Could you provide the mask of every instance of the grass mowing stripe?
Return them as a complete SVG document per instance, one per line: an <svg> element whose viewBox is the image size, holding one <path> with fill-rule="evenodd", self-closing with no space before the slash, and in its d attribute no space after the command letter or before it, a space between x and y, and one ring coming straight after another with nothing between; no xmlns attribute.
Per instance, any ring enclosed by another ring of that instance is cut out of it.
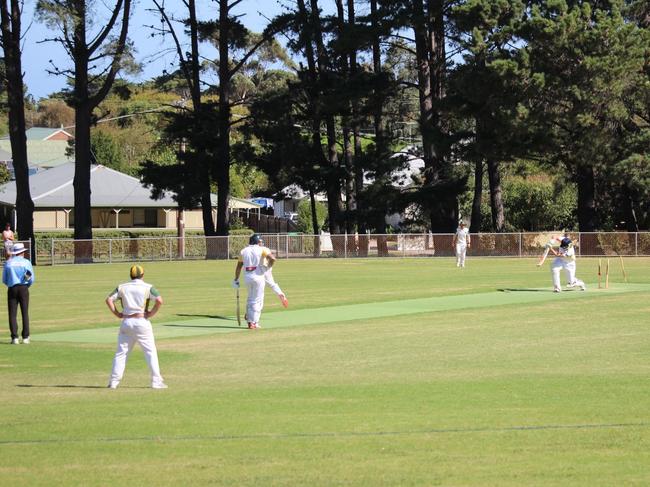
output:
<svg viewBox="0 0 650 487"><path fill-rule="evenodd" d="M411 436L415 435L483 433L521 432L555 430L619 429L624 428L650 428L650 423L612 423L607 424L525 425L496 428L485 427L467 428L440 428L417 430L360 432L335 432L267 434L188 436L153 436L126 438L100 438L66 439L12 440L0 440L0 444L5 445L74 443L99 442L107 443L128 442L178 442L201 441L222 441L272 439L315 438L377 437L382 436Z"/></svg>
<svg viewBox="0 0 650 487"><path fill-rule="evenodd" d="M547 289L533 288L503 289L493 292L457 295L326 307L268 313L263 315L263 328L268 329L307 325L382 318L415 314L519 304L534 304L554 300L575 299L650 290L650 285L640 284L619 284L611 286L608 290L601 289L585 292L574 290L557 294ZM233 317L205 317L153 325L157 339L162 339L241 331L248 331L247 328L234 326L236 321ZM93 343L113 343L116 339L116 327L110 327L47 333L34 336L35 341Z"/></svg>

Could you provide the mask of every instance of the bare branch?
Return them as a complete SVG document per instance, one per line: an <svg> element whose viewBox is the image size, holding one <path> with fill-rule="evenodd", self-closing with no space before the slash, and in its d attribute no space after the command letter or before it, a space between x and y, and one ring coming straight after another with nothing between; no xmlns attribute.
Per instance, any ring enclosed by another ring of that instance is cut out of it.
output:
<svg viewBox="0 0 650 487"><path fill-rule="evenodd" d="M157 8L164 21L167 25L174 41L176 47L176 51L179 57L181 70L182 70L189 87L192 89L192 77L188 67L188 63L184 55L180 41L172 25L171 21L164 8L159 2L158 0L152 0L154 4Z"/></svg>
<svg viewBox="0 0 650 487"><path fill-rule="evenodd" d="M88 48L89 54L93 53L102 45L113 28L116 22L122 7L123 0L117 0L117 2L110 18L105 28L100 31L94 40L89 43ZM128 9L128 5L124 7Z"/></svg>
<svg viewBox="0 0 650 487"><path fill-rule="evenodd" d="M236 7L239 4L244 0L237 0L230 4L228 5L227 10L229 11Z"/></svg>
<svg viewBox="0 0 650 487"><path fill-rule="evenodd" d="M89 98L90 106L95 107L106 97L111 87L120 68L122 58L126 45L128 26L130 14L131 0L125 0L124 4L121 30L119 39L118 39L116 51L112 61L110 70L102 86L95 95ZM121 3L123 0L117 0Z"/></svg>

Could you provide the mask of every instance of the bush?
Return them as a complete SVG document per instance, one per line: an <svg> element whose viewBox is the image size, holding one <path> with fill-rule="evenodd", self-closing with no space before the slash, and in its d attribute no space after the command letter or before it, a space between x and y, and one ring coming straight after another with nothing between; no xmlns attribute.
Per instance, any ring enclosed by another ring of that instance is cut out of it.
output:
<svg viewBox="0 0 650 487"><path fill-rule="evenodd" d="M311 209L311 204L309 199L305 199L300 202L297 209L298 210L297 225L298 231L304 233L309 234L313 234L313 227ZM318 228L322 230L327 214L327 208L325 204L321 202L316 202L316 211Z"/></svg>

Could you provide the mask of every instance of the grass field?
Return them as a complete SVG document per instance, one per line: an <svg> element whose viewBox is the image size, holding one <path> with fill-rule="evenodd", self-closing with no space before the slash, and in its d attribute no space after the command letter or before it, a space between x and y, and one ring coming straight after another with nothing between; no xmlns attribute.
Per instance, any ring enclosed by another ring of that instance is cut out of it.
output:
<svg viewBox="0 0 650 487"><path fill-rule="evenodd" d="M13 486L323 485L599 486L650 484L650 337L647 324L650 311L650 259L625 259L630 283L623 283L618 260L611 259L610 290L597 290L597 259L579 259L578 274L590 289L552 294L548 265L538 270L533 259L469 259L467 269L457 269L451 259L282 260L273 273L289 297L290 309L285 311L269 289L260 331L238 328L234 318L233 261L144 263L147 281L156 284L166 302L154 321L162 371L170 389L150 390L148 373L139 348L132 356L119 389L106 390L118 325L103 303L106 295L128 276L128 264L40 267L31 293L32 345L10 346L7 326L0 350L0 485ZM0 316L6 316L5 300L1 299Z"/></svg>

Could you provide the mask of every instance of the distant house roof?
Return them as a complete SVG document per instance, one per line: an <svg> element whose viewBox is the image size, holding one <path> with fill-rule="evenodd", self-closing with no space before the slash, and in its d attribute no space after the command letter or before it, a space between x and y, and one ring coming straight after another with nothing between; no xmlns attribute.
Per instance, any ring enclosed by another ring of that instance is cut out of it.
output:
<svg viewBox="0 0 650 487"><path fill-rule="evenodd" d="M309 197L309 193L297 184L294 183L290 185L285 187L281 190L273 195L274 201L279 201L288 199L299 200L305 199ZM317 201L326 201L326 196L322 193L318 193L314 196Z"/></svg>
<svg viewBox="0 0 650 487"><path fill-rule="evenodd" d="M32 127L26 131L26 136L28 141L37 140L43 141L48 140L64 140L66 141L74 138L72 134L69 133L62 128Z"/></svg>
<svg viewBox="0 0 650 487"><path fill-rule="evenodd" d="M40 166L44 168L49 168L58 166L72 161L74 157L66 154L68 147L68 142L64 140L27 140L28 163L31 165ZM0 149L11 153L11 145L9 139L0 139Z"/></svg>
<svg viewBox="0 0 650 487"><path fill-rule="evenodd" d="M136 178L101 165L92 165L91 170L91 207L96 208L174 208L178 206L170 194L166 194L161 200L154 200L151 196L151 192ZM53 208L74 208L74 192L73 183L75 168L74 163L67 163L59 166L30 176L30 192L36 209ZM14 207L16 199L16 186L14 181L0 186L0 204ZM231 207L258 208L261 206L243 200L231 199ZM212 201L216 207L216 195L213 195ZM250 206L239 206L246 203Z"/></svg>

